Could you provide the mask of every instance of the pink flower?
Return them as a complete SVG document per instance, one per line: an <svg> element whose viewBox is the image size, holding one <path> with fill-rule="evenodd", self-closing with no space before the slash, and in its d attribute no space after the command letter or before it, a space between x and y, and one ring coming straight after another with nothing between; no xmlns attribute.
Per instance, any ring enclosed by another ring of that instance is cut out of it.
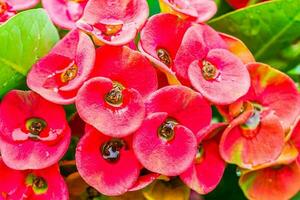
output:
<svg viewBox="0 0 300 200"><path fill-rule="evenodd" d="M202 128L210 123L211 117L211 110L209 104L203 99L201 95L186 87L182 86L167 86L153 93L148 99L146 103L147 111L149 113L138 131L134 134L133 143L133 147L137 157L144 167L151 171L168 176L175 176L180 174L188 168L192 163L196 153L196 138L193 132L197 132Z"/></svg>
<svg viewBox="0 0 300 200"><path fill-rule="evenodd" d="M39 200L58 200L56 199L64 200L68 200L68 190L63 178L60 174L58 165L54 165L50 167L44 169L38 170L30 170L20 171L8 168L0 157L0 199L6 200L18 200L22 199Z"/></svg>
<svg viewBox="0 0 300 200"><path fill-rule="evenodd" d="M172 13L173 14L178 15L180 18L185 19L189 19L193 20L197 22L203 22L207 21L214 16L217 11L217 7L216 3L212 0L159 0L160 5L162 12Z"/></svg>
<svg viewBox="0 0 300 200"><path fill-rule="evenodd" d="M78 144L76 152L76 163L80 174L85 181L100 192L100 193L111 196L120 195L128 191L135 183L138 179L141 167L132 150L132 142L130 137L122 138L114 138L106 136L90 126L87 126L85 134Z"/></svg>
<svg viewBox="0 0 300 200"><path fill-rule="evenodd" d="M43 6L46 9L54 23L60 27L66 29L70 29L70 30L76 27L75 23L82 17L84 9L88 1L89 0L42 0Z"/></svg>
<svg viewBox="0 0 300 200"><path fill-rule="evenodd" d="M142 56L139 52L132 50L127 47L116 47L104 46L97 50L97 60L95 66L94 78L87 81L79 91L77 96L76 103L77 110L81 118L87 123L93 126L104 134L113 137L123 137L132 133L138 129L144 119L145 113L145 109L144 100L149 94L157 89L157 78L155 70L147 59Z"/></svg>
<svg viewBox="0 0 300 200"><path fill-rule="evenodd" d="M59 104L69 104L74 103L78 90L89 77L93 69L95 58L95 49L93 43L87 35L75 29L69 33L52 49L50 53L36 63L32 68L27 77L27 83L29 87L49 101Z"/></svg>
<svg viewBox="0 0 300 200"><path fill-rule="evenodd" d="M277 159L280 155L283 149L285 140L285 135L291 128L299 116L300 110L299 106L300 102L300 97L294 82L286 75L274 69L267 65L258 63L247 64L251 77L251 87L248 93L237 102L224 108L222 112L231 120L230 125L225 131L222 137L220 145L220 151L223 159L230 163L238 164L241 167L251 169L257 166L271 162Z"/></svg>
<svg viewBox="0 0 300 200"><path fill-rule="evenodd" d="M250 86L250 78L247 69L239 58L226 49L226 45L216 31L206 25L195 25L187 30L177 53L174 63L174 70L181 81L188 85L190 84L206 98L214 104L229 104L246 94Z"/></svg>
<svg viewBox="0 0 300 200"><path fill-rule="evenodd" d="M36 6L39 2L39 0L0 0L0 24L8 20L8 19L16 14L16 11L28 9Z"/></svg>
<svg viewBox="0 0 300 200"><path fill-rule="evenodd" d="M226 163L221 157L219 153L219 145L218 138L217 134L221 133L226 127L226 123L219 123L217 124L213 124L201 130L197 134L197 140L198 146L197 153L195 157L192 165L184 172L180 176L181 180L192 189L197 192L201 194L206 194L210 192L215 189L221 180L225 169Z"/></svg>
<svg viewBox="0 0 300 200"><path fill-rule="evenodd" d="M45 100L35 93L30 91L24 92L25 91L11 90L3 99L0 108L0 148L3 161L11 168L20 170L31 169L41 169L49 166L59 161L67 150L70 140L70 129L68 125L64 111L62 107L49 102Z"/></svg>
<svg viewBox="0 0 300 200"><path fill-rule="evenodd" d="M84 11L82 18L77 22L77 26L86 32L92 35L94 40L96 44L100 45L104 44L115 45L123 45L128 43L133 40L142 26L145 22L149 14L149 10L148 5L146 0L119 0L115 1L107 0L89 0Z"/></svg>
<svg viewBox="0 0 300 200"><path fill-rule="evenodd" d="M168 14L158 14L149 18L146 24L142 30L140 35L139 50L153 62L160 70L166 74L176 74L168 68L173 68L175 58L185 32L191 25L191 21L182 20L178 17L174 15ZM168 26L165 25L168 24Z"/></svg>

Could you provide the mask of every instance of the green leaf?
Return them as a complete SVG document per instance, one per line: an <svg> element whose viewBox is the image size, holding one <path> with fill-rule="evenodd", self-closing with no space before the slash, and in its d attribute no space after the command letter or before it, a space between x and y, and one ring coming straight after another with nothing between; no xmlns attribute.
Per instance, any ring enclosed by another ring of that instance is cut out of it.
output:
<svg viewBox="0 0 300 200"><path fill-rule="evenodd" d="M160 9L159 5L158 0L147 0L149 6L150 12L150 16L151 16L155 14L160 13Z"/></svg>
<svg viewBox="0 0 300 200"><path fill-rule="evenodd" d="M300 40L300 0L275 0L255 5L229 13L212 20L208 23L217 30L237 37L246 43L258 61L264 62L280 69L289 69L300 62L300 53L298 45Z"/></svg>
<svg viewBox="0 0 300 200"><path fill-rule="evenodd" d="M59 39L59 34L50 20L44 9L34 9L19 13L7 22L0 26L0 94L0 98L8 91L14 88L24 88L26 81L26 76L32 65L40 58L49 52L49 51Z"/></svg>

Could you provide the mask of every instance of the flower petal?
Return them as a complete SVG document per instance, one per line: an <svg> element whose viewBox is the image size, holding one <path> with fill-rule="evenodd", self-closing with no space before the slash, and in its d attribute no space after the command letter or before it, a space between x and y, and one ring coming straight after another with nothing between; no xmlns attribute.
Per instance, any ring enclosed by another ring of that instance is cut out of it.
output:
<svg viewBox="0 0 300 200"><path fill-rule="evenodd" d="M205 127L209 124L211 120L212 114L211 108L207 101L198 93L187 87L183 86L167 86L160 89L155 92L147 99L146 104L146 108L148 113L161 112L166 112L171 117L177 120L178 122L192 131L196 134L199 130Z"/></svg>
<svg viewBox="0 0 300 200"><path fill-rule="evenodd" d="M184 19L190 19L194 20L199 23L200 22L204 22L208 20L215 15L217 11L217 7L216 3L212 0L191 0L187 1L179 0L159 0L160 6L162 12L174 14Z"/></svg>
<svg viewBox="0 0 300 200"><path fill-rule="evenodd" d="M87 2L87 0L73 1L50 0L42 0L43 7L45 8L50 16L51 20L58 26L64 29L68 29L70 30L76 27L75 22L81 18L83 14L83 12Z"/></svg>
<svg viewBox="0 0 300 200"><path fill-rule="evenodd" d="M274 161L279 157L283 149L284 145L284 132L280 122L277 116L271 113L260 118L260 124L255 130L251 130L255 134L251 136L244 132L248 131L250 130L245 130L239 125L232 125L227 128L224 132L221 139L220 144L220 152L222 157L226 162L230 163L234 163L243 168L251 169L258 165L259 165Z"/></svg>
<svg viewBox="0 0 300 200"><path fill-rule="evenodd" d="M128 88L132 88L138 91L143 97L147 97L151 93L157 90L158 85L158 81L155 69L147 59L141 54L137 51L131 49L127 47L120 47L104 46L97 49L96 55L95 72L94 76L100 76L109 78L114 81L121 83L124 87Z"/></svg>
<svg viewBox="0 0 300 200"><path fill-rule="evenodd" d="M246 68L243 64L240 59L228 51L223 49L214 49L209 51L207 57L204 59L216 67L217 73L216 78L212 79L206 79L202 71L205 66L201 69L203 64L201 60L192 62L188 69L188 75L192 85L197 90L206 98L215 104L219 105L222 104L229 104L234 102L241 97L246 94L250 87L250 77L248 72Z"/></svg>
<svg viewBox="0 0 300 200"><path fill-rule="evenodd" d="M56 45L49 54L36 63L32 68L27 77L27 83L30 88L35 91L48 100L58 104L69 104L74 102L78 90L84 82L89 76L92 71L95 59L95 49L93 43L87 35L77 30L73 30L58 43ZM62 74L70 73L66 80L64 80ZM70 71L72 67L74 67L74 71Z"/></svg>
<svg viewBox="0 0 300 200"><path fill-rule="evenodd" d="M100 192L106 195L113 196L120 195L128 191L133 185L137 181L140 171L140 165L135 156L131 148L130 139L125 139L128 145L127 149L121 150L119 160L115 162L109 162L102 157L101 152L101 148L103 144L110 139L110 138L102 134L88 125L86 133L80 141L77 147L76 154L76 163L80 174L85 181Z"/></svg>
<svg viewBox="0 0 300 200"><path fill-rule="evenodd" d="M253 199L268 200L270 199L275 200L290 199L299 191L300 187L300 168L299 163L295 162L289 165L285 165L272 168L267 168L256 171L253 171L241 176L239 183L244 193L249 199Z"/></svg>
<svg viewBox="0 0 300 200"><path fill-rule="evenodd" d="M190 166L185 172L180 175L181 180L192 189L197 192L201 194L206 194L210 192L215 189L219 182L220 182L224 172L226 164L221 157L219 153L219 148L218 144L215 140L211 139L202 143L204 154L203 154L200 162L193 161L195 162Z"/></svg>
<svg viewBox="0 0 300 200"><path fill-rule="evenodd" d="M187 169L191 164L193 160L196 153L196 139L193 133L188 129L181 125L176 125L174 130L175 134L173 139L170 141L166 141L162 139L158 136L158 132L159 128L164 122L167 118L168 114L166 113L154 113L146 118L138 131L134 134L133 143L133 148L136 155L139 160L144 167L151 171L161 174L169 176L174 176L178 175Z"/></svg>
<svg viewBox="0 0 300 200"><path fill-rule="evenodd" d="M146 21L149 14L149 8L146 0L125 0L127 1L119 0L115 1L105 0L89 0L85 8L83 16L77 24L77 26L92 35L96 39L95 42L100 41L99 45L103 43L116 46L123 45L128 43L134 39L138 31Z"/></svg>
<svg viewBox="0 0 300 200"><path fill-rule="evenodd" d="M142 123L145 115L145 106L142 98L138 91L134 89L130 89L126 88L122 91L123 101L120 107L116 107L112 106L107 103L105 99L106 95L112 90L113 86L113 82L109 79L102 77L97 77L91 79L85 83L79 91L77 97L76 102L76 106L78 113L83 120L87 123L92 125L104 134L114 137L123 137L128 135L132 133L138 129Z"/></svg>
<svg viewBox="0 0 300 200"><path fill-rule="evenodd" d="M52 165L62 158L68 148L70 141L70 129L67 123L65 113L61 106L51 103L45 100L38 95L30 91L26 92L13 90L4 97L0 107L1 116L0 117L0 127L1 131L0 138L0 147L3 160L10 168L22 170L29 169L41 169ZM36 139L30 139L28 135L24 129L26 121L32 118L42 118L47 124L46 133L50 135L44 137L40 136Z"/></svg>

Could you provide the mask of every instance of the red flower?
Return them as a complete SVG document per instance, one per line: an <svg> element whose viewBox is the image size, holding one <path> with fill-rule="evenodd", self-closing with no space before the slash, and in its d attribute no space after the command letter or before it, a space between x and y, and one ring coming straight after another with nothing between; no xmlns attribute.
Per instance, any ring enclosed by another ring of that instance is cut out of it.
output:
<svg viewBox="0 0 300 200"><path fill-rule="evenodd" d="M106 135L114 137L123 137L132 133L138 129L144 119L145 113L145 107L143 97L147 97L149 94L157 89L157 78L155 70L152 66L149 61L136 51L132 50L127 47L114 47L104 46L97 50L97 59L95 67L95 76L99 76L86 82L79 91L76 101L77 110L80 116L86 123L90 124Z"/></svg>
<svg viewBox="0 0 300 200"><path fill-rule="evenodd" d="M185 19L189 19L194 20L197 22L203 22L207 21L214 16L214 15L217 11L217 7L216 3L212 0L159 0L160 5L162 12L165 12L174 14L179 16L180 18Z"/></svg>
<svg viewBox="0 0 300 200"><path fill-rule="evenodd" d="M135 183L138 179L141 167L132 150L132 142L130 137L122 138L114 138L106 136L90 126L87 126L85 134L78 144L76 152L76 163L80 174L85 181L100 192L100 193L111 196L120 195L128 191Z"/></svg>
<svg viewBox="0 0 300 200"><path fill-rule="evenodd" d="M196 153L196 139L193 133L198 131L205 126L208 125L211 119L211 110L209 104L203 99L201 95L186 87L182 86L167 86L153 93L146 102L147 110L149 114L146 118L138 131L134 134L133 145L134 150L139 160L145 168L151 171L168 176L174 176L178 175L187 169L191 165Z"/></svg>
<svg viewBox="0 0 300 200"><path fill-rule="evenodd" d="M0 158L0 199L6 200L18 200L22 199L39 200L55 200L59 199L61 200L65 200L69 199L67 187L65 183L63 178L60 174L58 165L54 165L48 168L43 169L39 170L32 170L20 171L8 168Z"/></svg>
<svg viewBox="0 0 300 200"><path fill-rule="evenodd" d="M224 160L221 157L219 153L219 148L217 134L223 131L226 127L226 123L220 123L216 124L213 124L205 128L198 132L197 137L198 149L192 165L184 172L180 176L184 183L192 189L197 192L201 194L206 194L210 192L215 189L219 182L220 182L224 172L226 164Z"/></svg>
<svg viewBox="0 0 300 200"><path fill-rule="evenodd" d="M84 9L88 1L89 0L42 0L43 7L46 9L54 23L60 27L66 29L72 29L76 27L75 22L79 20L82 17Z"/></svg>
<svg viewBox="0 0 300 200"><path fill-rule="evenodd" d="M245 195L250 199L257 199L266 200L273 199L275 200L290 199L299 191L300 187L300 175L299 152L300 142L299 138L300 134L300 121L291 132L291 139L286 143L285 147L280 156L276 161L272 162L260 167L254 171L241 171L242 173L239 183Z"/></svg>
<svg viewBox="0 0 300 200"><path fill-rule="evenodd" d="M175 74L168 68L172 68L174 64L174 60L178 49L180 45L185 32L187 28L191 26L191 21L182 20L178 17L174 15L168 14L158 14L149 18L145 26L142 30L140 35L139 50L153 62L157 65L159 69L167 74ZM168 26L165 25L168 24Z"/></svg>
<svg viewBox="0 0 300 200"><path fill-rule="evenodd" d="M133 40L142 26L145 22L149 14L149 10L148 5L146 0L119 0L115 1L107 0L90 0L87 4L82 17L77 23L77 26L88 33L92 35L94 40L96 44L100 45L105 44L116 45L123 45L128 43Z"/></svg>
<svg viewBox="0 0 300 200"><path fill-rule="evenodd" d="M250 169L263 164L276 160L280 155L284 146L285 135L290 129L299 115L300 109L298 105L300 104L300 97L294 82L286 75L266 65L258 63L254 63L247 66L251 76L251 87L249 91L245 96L235 103L227 107L223 108L223 113L231 120L229 128L223 134L220 145L220 151L222 156L227 162L236 164L241 167Z"/></svg>
<svg viewBox="0 0 300 200"><path fill-rule="evenodd" d="M30 88L48 100L60 104L70 104L74 102L78 90L87 79L92 71L95 59L95 49L93 43L87 35L77 30L73 30L67 35L53 48L49 54L37 62L32 68L27 77L27 83Z"/></svg>
<svg viewBox="0 0 300 200"><path fill-rule="evenodd" d="M182 82L189 85L189 83L205 97L212 102L216 104L229 104L246 94L250 86L250 82L249 73L240 59L226 49L226 45L219 35L213 29L206 25L195 25L187 30L182 41L174 62L174 70Z"/></svg>
<svg viewBox="0 0 300 200"><path fill-rule="evenodd" d="M30 91L26 92L15 90L13 90L6 95L3 99L0 108L0 148L3 160L10 168L22 170L25 169L41 169L52 165L62 158L68 147L70 140L70 129L66 120L64 111L62 107L49 102L45 100L38 95Z"/></svg>

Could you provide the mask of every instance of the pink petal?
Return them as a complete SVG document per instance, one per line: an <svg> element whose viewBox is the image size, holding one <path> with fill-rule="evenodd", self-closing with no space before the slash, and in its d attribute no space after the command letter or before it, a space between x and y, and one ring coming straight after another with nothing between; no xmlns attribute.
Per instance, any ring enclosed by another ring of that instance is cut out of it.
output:
<svg viewBox="0 0 300 200"><path fill-rule="evenodd" d="M39 0L6 0L13 8L15 10L23 10L32 8L36 6L39 2Z"/></svg>
<svg viewBox="0 0 300 200"><path fill-rule="evenodd" d="M245 98L259 103L267 109L273 110L278 117L279 117L285 131L289 130L299 116L300 114L300 96L298 91L294 82L290 77L283 73L267 65L260 63L253 63L247 65L251 78L251 87L246 97Z"/></svg>
<svg viewBox="0 0 300 200"><path fill-rule="evenodd" d="M184 126L191 130L196 134L200 130L208 125L211 121L212 113L210 106L204 98L198 93L187 87L183 86L168 86L160 89L155 92L147 99L146 103L147 113L162 112L166 112L170 116L180 122Z"/></svg>
<svg viewBox="0 0 300 200"><path fill-rule="evenodd" d="M42 0L43 7L45 8L50 16L51 19L55 24L64 29L68 29L70 30L76 27L75 22L81 18L83 14L83 11L88 0L84 0L80 2L72 1L66 0L68 1L62 0Z"/></svg>
<svg viewBox="0 0 300 200"><path fill-rule="evenodd" d="M0 199L3 200L9 199L16 200L21 199L26 190L26 188L24 184L25 182L25 177L24 173L21 172L23 171L14 170L7 167L4 163L1 157L0 158Z"/></svg>
<svg viewBox="0 0 300 200"><path fill-rule="evenodd" d="M123 1L119 0L115 1L105 0L90 0L87 4L82 18L77 24L78 27L86 31L91 34L94 38L96 42L99 41L102 43L113 45L123 45L128 43L133 40L137 33L145 22L149 14L149 10L148 5L146 0L129 0ZM122 27L112 33L107 33L97 26L100 25L105 29L115 25L119 25Z"/></svg>
<svg viewBox="0 0 300 200"><path fill-rule="evenodd" d="M113 163L109 162L102 157L101 152L101 148L102 144L112 138L110 138L102 134L89 126L86 130L86 133L80 141L77 147L76 154L76 163L80 174L85 181L90 185L99 191L100 193L111 196L120 195L128 191L129 188L131 188L138 178L140 170L140 165L135 156L131 148L131 143L129 138L124 139L128 145L128 149L121 149L120 154L119 160Z"/></svg>
<svg viewBox="0 0 300 200"><path fill-rule="evenodd" d="M180 80L180 81L186 85L191 85L188 77L188 69L191 63L196 60L201 60L205 58L209 50L217 48L225 48L227 47L225 43L222 39L217 32L207 25L194 25L188 29L184 35L182 42L176 56L174 63L174 67L173 69Z"/></svg>
<svg viewBox="0 0 300 200"><path fill-rule="evenodd" d="M86 79L89 77L92 71L95 59L95 49L93 43L87 35L75 29L66 36L52 49L50 53L35 64L29 73L27 79L27 83L30 88L35 91L48 100L58 104L69 104L74 102L78 90ZM61 74L63 73L71 67L71 65L77 67L77 71L73 79L64 83L61 80Z"/></svg>
<svg viewBox="0 0 300 200"><path fill-rule="evenodd" d="M168 117L168 113L154 113L146 118L143 123L140 129L134 134L133 143L133 148L136 155L139 160L144 167L151 171L161 174L169 176L175 176L180 174L184 171L191 165L193 160L196 153L196 139L193 133L182 125L175 126L175 137L170 141L165 141L158 136L158 130L160 126Z"/></svg>
<svg viewBox="0 0 300 200"><path fill-rule="evenodd" d="M97 49L96 55L95 72L94 76L100 76L109 78L120 83L127 88L132 88L138 91L144 98L153 92L158 89L158 82L156 73L155 69L148 60L137 51L131 49L127 47L120 47L104 46Z"/></svg>
<svg viewBox="0 0 300 200"><path fill-rule="evenodd" d="M180 175L180 177L183 181L188 186L195 191L201 194L206 194L210 192L215 189L219 182L220 182L224 172L226 164L223 160L219 154L219 150L218 143L214 140L210 140L208 141L204 141L202 145L203 145L204 154L203 154L200 162L194 161L194 164L189 167L185 172Z"/></svg>
<svg viewBox="0 0 300 200"><path fill-rule="evenodd" d="M185 19L192 19L196 21L197 22L204 22L208 20L214 16L217 11L217 7L216 3L212 0L191 0L187 1L183 0L160 0L162 10L166 9L167 10L168 8L172 9L174 14L179 14L179 16Z"/></svg>
<svg viewBox="0 0 300 200"><path fill-rule="evenodd" d="M123 98L123 104L119 107L114 107L109 105L105 100L106 94L110 92L113 87L113 83L112 80L102 77L96 77L86 82L81 88L78 93L76 101L76 105L78 113L83 120L87 123L92 125L104 134L114 137L123 137L128 135L132 133L137 130L140 126L144 118L145 114L145 106L142 98L138 91L134 89L129 88L125 88L122 92Z"/></svg>
<svg viewBox="0 0 300 200"><path fill-rule="evenodd" d="M236 164L240 167L250 169L256 166L270 162L275 161L280 155L283 149L284 145L284 132L282 128L281 124L277 116L272 113L266 114L268 115L263 115L260 119L260 123L255 130L250 130L254 133L252 136L248 135L244 129L238 125L234 125L234 123L225 130L222 136L220 144L220 152L223 159L227 162ZM238 118L235 120L239 120Z"/></svg>
<svg viewBox="0 0 300 200"><path fill-rule="evenodd" d="M13 90L4 97L0 107L1 116L0 119L0 126L1 134L0 147L3 160L10 168L23 170L26 169L39 169L47 167L55 163L62 158L62 157L67 150L70 140L70 129L67 123L65 114L62 107L49 102L43 99L38 95L30 91L26 92ZM29 138L28 133L23 131L26 121L31 118L42 118L47 124L47 132L48 136L43 137L41 136L37 139L34 140Z"/></svg>
<svg viewBox="0 0 300 200"><path fill-rule="evenodd" d="M144 28L142 29L140 37L140 48L147 54L151 56L152 60L156 60L159 66L162 66L162 68L167 68L172 66L178 49L182 40L184 34L187 29L192 23L189 21L180 20L178 17L170 14L159 14L153 16L149 18ZM158 49L163 49L169 53L171 60L171 65L167 66L159 60L157 53Z"/></svg>
<svg viewBox="0 0 300 200"><path fill-rule="evenodd" d="M142 189L148 186L149 185L160 176L160 175L156 173L152 173L151 171L151 173L146 175L140 176L139 177L135 184L131 187L129 191L137 191Z"/></svg>
<svg viewBox="0 0 300 200"><path fill-rule="evenodd" d="M234 102L241 97L247 93L250 87L250 77L248 72L246 68L239 58L235 56L228 51L223 49L214 49L209 52L205 59L217 68L217 77L211 80L206 80L202 72L202 60L192 62L188 70L188 74L191 82L194 88L199 91L202 95L212 102L218 105L223 104L229 104Z"/></svg>

